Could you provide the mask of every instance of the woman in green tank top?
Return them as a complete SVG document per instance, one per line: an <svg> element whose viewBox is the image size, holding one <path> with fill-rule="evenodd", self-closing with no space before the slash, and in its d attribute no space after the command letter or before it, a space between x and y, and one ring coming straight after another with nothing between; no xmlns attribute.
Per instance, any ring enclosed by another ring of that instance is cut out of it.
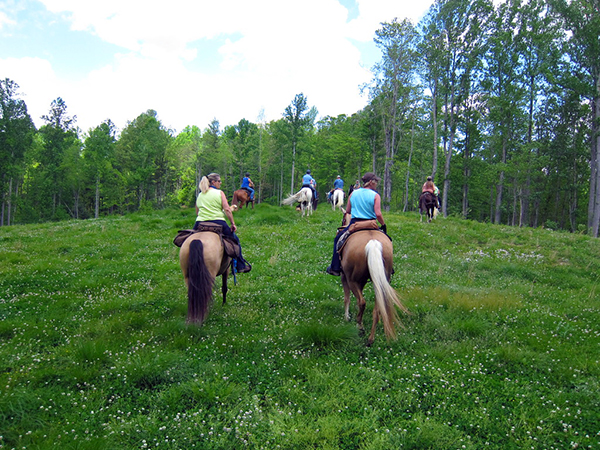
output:
<svg viewBox="0 0 600 450"><path fill-rule="evenodd" d="M233 214L224 192L220 190L222 181L220 175L216 173L211 173L201 179L199 186L201 192L198 196L196 202L196 210L197 218L193 229L197 229L200 223L205 222L213 224L217 224L221 226L223 235L229 237L239 244L239 239L235 233L237 229L234 220ZM241 255L241 244L240 246L240 257L237 262L237 272L243 273L251 271L251 266ZM231 227L226 222L226 218L230 221Z"/></svg>

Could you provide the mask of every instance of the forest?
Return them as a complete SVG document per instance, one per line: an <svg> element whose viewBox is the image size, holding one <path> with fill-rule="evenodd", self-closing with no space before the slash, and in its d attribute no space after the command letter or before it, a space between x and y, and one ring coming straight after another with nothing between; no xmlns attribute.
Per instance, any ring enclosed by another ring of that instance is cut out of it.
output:
<svg viewBox="0 0 600 450"><path fill-rule="evenodd" d="M374 40L382 54L372 69L372 81L360 87L368 97L368 105L353 114L319 118L318 105L311 105L308 96L298 92L276 121L254 123L243 118L236 124L222 127L217 118L207 125L190 125L178 133L163 126L158 111L143 111L119 131L109 118L88 131L78 129L76 119L61 97L53 101L38 130L32 121L17 80L0 79L0 226L70 219L85 219L177 205L193 206L200 177L211 172L220 172L229 199L246 171L255 183L257 201L275 205L300 187L301 175L310 168L322 200L339 174L349 186L365 172L374 171L382 177L380 192L386 211L415 211L424 179L431 175L441 191L443 215L500 224L570 230L599 237L600 209L600 0L511 0L498 4L490 0L436 0L419 24L396 19L374 31Z"/></svg>

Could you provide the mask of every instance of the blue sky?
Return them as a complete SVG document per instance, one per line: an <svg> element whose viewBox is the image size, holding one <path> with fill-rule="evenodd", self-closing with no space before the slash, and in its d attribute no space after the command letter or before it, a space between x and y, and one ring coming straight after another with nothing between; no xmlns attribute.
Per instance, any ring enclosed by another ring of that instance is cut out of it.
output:
<svg viewBox="0 0 600 450"><path fill-rule="evenodd" d="M302 92L322 116L354 113L366 105L368 99L361 95L359 86L371 80L370 68L380 57L372 39L381 22L409 18L416 24L432 3L409 0L253 0L102 0L0 0L0 79L9 78L18 83L29 112L37 126L44 124L39 117L48 112L51 102L58 97L65 99L69 114L77 116L77 125L85 132L109 118L121 129L147 109L154 109L164 125L178 132L188 125L196 125L203 129L215 118L224 126L234 124L244 118L253 122L278 120L295 95Z"/></svg>

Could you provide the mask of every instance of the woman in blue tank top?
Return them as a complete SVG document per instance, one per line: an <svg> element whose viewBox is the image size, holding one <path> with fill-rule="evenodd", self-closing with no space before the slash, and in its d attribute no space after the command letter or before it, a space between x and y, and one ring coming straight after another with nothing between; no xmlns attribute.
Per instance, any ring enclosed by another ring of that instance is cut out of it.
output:
<svg viewBox="0 0 600 450"><path fill-rule="evenodd" d="M339 255L336 250L338 240L343 233L348 229L350 225L358 221L376 219L380 224L381 228L385 230L385 223L381 211L381 196L375 191L381 178L371 172L367 172L362 176L363 188L354 189L348 200L346 211L347 214L351 214L351 219L350 224L336 235L334 242L332 261L326 272L331 275L337 276L341 276L341 263Z"/></svg>

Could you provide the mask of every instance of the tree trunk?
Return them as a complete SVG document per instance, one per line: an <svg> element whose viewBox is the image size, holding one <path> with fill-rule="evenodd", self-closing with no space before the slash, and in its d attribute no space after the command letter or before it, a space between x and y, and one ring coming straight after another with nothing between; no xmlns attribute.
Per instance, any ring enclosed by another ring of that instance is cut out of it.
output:
<svg viewBox="0 0 600 450"><path fill-rule="evenodd" d="M470 156L469 151L468 144L464 154L464 164L463 173L464 181L463 185L462 208L462 215L465 220L468 216L469 206L468 197L469 189L469 185L468 181L470 176L469 162Z"/></svg>
<svg viewBox="0 0 600 450"><path fill-rule="evenodd" d="M589 234L597 238L599 234L600 216L600 159L597 154L600 148L600 75L599 73L596 83L596 94L592 102L593 106L592 113L592 125L591 156L590 189L590 195L588 207L588 226Z"/></svg>
<svg viewBox="0 0 600 450"><path fill-rule="evenodd" d="M447 209L448 199L448 194L450 186L450 181L449 177L451 160L453 149L454 132L451 126L450 139L449 137L448 147L446 151L445 159L444 176L442 208L443 216L447 217L448 213Z"/></svg>
<svg viewBox="0 0 600 450"><path fill-rule="evenodd" d="M12 215L12 188L13 180L12 176L9 180L9 193L7 201L8 210L7 219L7 225L10 226L13 220Z"/></svg>
<svg viewBox="0 0 600 450"><path fill-rule="evenodd" d="M97 175L96 180L95 201L95 213L94 215L95 219L99 219L99 210L100 190L100 179L99 175Z"/></svg>
<svg viewBox="0 0 600 450"><path fill-rule="evenodd" d="M501 209L503 193L504 183L504 178L505 174L504 170L500 170L499 179L498 183L496 187L496 197L495 210L494 223L499 224L501 223ZM506 162L507 147L506 139L503 139L502 148L502 156L501 163L504 165Z"/></svg>
<svg viewBox="0 0 600 450"><path fill-rule="evenodd" d="M410 149L408 161L406 177L405 182L405 190L404 199L403 212L406 212L407 210L409 191L409 185L410 175L411 163L414 147L414 114L413 119L411 127L411 136Z"/></svg>
<svg viewBox="0 0 600 450"><path fill-rule="evenodd" d="M434 80L434 90L432 98L432 110L433 132L433 152L432 171L431 175L433 180L435 180L435 176L437 172L438 158L438 135L437 112L437 80Z"/></svg>
<svg viewBox="0 0 600 450"><path fill-rule="evenodd" d="M291 183L291 187L290 194L292 194L295 192L294 187L295 167L296 146L296 141L294 140L292 144L293 147L292 160Z"/></svg>

